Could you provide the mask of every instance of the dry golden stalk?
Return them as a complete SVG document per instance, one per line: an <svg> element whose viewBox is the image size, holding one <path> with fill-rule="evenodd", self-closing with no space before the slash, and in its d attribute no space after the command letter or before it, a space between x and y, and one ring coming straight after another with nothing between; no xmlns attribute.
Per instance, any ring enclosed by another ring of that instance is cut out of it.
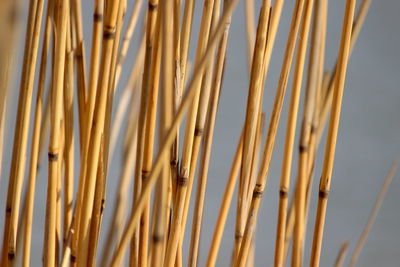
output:
<svg viewBox="0 0 400 267"><path fill-rule="evenodd" d="M104 130L107 100L109 86L109 80L112 72L111 67L113 46L115 37L118 13L123 11L119 7L123 5L120 0L111 3L106 10L104 24L102 47L102 52L99 77L98 88L96 99L95 110L91 129L89 145L86 153L90 155L81 167L85 170L84 188L83 193L82 206L79 217L77 230L78 246L77 264L86 266L87 258L89 235L89 223L92 212L97 171L100 155L101 140Z"/></svg>
<svg viewBox="0 0 400 267"><path fill-rule="evenodd" d="M334 267L342 267L346 256L348 252L349 243L348 242L344 242L341 246L337 257L335 263Z"/></svg>
<svg viewBox="0 0 400 267"><path fill-rule="evenodd" d="M258 176L256 185L253 192L252 199L248 214L245 231L238 256L235 262L235 266L242 266L246 262L248 251L252 238L259 208L263 192L267 182L270 162L272 157L275 140L278 126L289 74L293 56L298 31L300 24L302 11L304 4L304 0L297 0L293 12L291 24L283 62L277 90L268 130L266 142L264 148L262 163Z"/></svg>
<svg viewBox="0 0 400 267"><path fill-rule="evenodd" d="M142 177L141 173L143 160L144 146L145 130L146 114L149 98L148 100L151 67L155 34L156 22L158 11L158 0L149 0L148 3L147 22L146 27L146 43L142 84L139 112L137 142L137 146L134 181L134 192L133 207L141 191L142 183ZM130 256L130 266L136 266L138 263L139 251L141 247L139 243L140 234L139 233L140 228L139 226L132 240Z"/></svg>
<svg viewBox="0 0 400 267"><path fill-rule="evenodd" d="M133 170L128 162L134 162L136 155L136 142L137 132L135 129L131 131L127 130L125 134L126 146L123 151L123 157L122 168L118 186L118 190L114 202L112 220L109 224L103 250L101 260L101 266L108 266L114 244L120 240L123 228L123 224L125 219L128 200L129 186L131 182L131 178L133 174ZM131 105L131 109L129 121L129 125L135 125L132 127L137 127L137 113L135 105ZM136 87L140 87L137 84Z"/></svg>
<svg viewBox="0 0 400 267"><path fill-rule="evenodd" d="M304 222L303 218L305 198L305 180L308 173L307 156L307 147L309 140L309 130L311 126L312 114L312 109L315 103L307 103L302 125L306 129L302 133L300 144L300 163L298 180L296 193L295 195L296 199L295 204L296 209L295 224L295 231L292 256L292 265L296 267L302 266L302 253L303 235L304 227L302 223ZM289 138L292 140L286 139L290 148L284 151L290 154L290 160L292 157L295 131L296 127L297 112L299 101L301 84L308 39L311 18L313 6L313 0L307 0L305 5L300 33L300 38L294 75L292 99L291 100L289 114L289 122L287 127L287 131L291 131ZM308 91L309 96L308 100L314 101L315 87ZM280 195L286 194L286 206L288 191L284 183ZM290 171L291 161L286 170L288 172L287 177L290 177ZM283 222L287 221L285 217L282 221ZM281 242L284 235L282 233ZM290 113L295 109L294 113ZM282 231L286 228L282 227Z"/></svg>
<svg viewBox="0 0 400 267"><path fill-rule="evenodd" d="M62 117L63 102L64 72L65 66L66 46L69 5L68 1L57 1L54 3L55 37L54 57L53 70L53 77L51 91L51 116L50 139L48 156L49 164L46 216L46 224L44 246L45 250L44 261L45 266L54 266L56 263L56 232L57 224L56 219L57 215L57 185L60 173L59 171L61 159L60 134L60 124Z"/></svg>
<svg viewBox="0 0 400 267"><path fill-rule="evenodd" d="M139 12L143 2L143 0L137 0L134 5L133 8L131 16L125 33L123 37L120 51L117 62L115 78L115 83L114 85L116 89L119 82L123 64L126 56L133 36L136 28L137 22L139 16Z"/></svg>
<svg viewBox="0 0 400 267"><path fill-rule="evenodd" d="M368 218L368 220L358 242L350 260L349 266L351 267L355 266L360 254L363 247L366 241L366 239L371 229L381 207L384 200L386 194L394 178L398 168L400 162L398 159L393 162L390 170L387 176L381 189L371 212Z"/></svg>
<svg viewBox="0 0 400 267"><path fill-rule="evenodd" d="M310 148L311 151L315 151L319 144L326 124L328 112L329 112L332 101L332 90L334 78L329 78L334 76L336 73L336 64L331 74L325 74L321 85L320 94L321 102L318 106L318 110L319 110L313 119L314 128L318 130L313 131L311 135ZM361 4L354 22L352 31L350 52L352 51L356 42L370 5L370 0L364 0ZM285 251L284 255L287 255L288 247L294 226L294 213L293 202L290 208L289 217L287 221L287 226L285 240ZM307 184L308 182L306 197L308 203L311 190L311 183L312 171L311 167L314 163L313 159L309 164L310 171ZM326 24L326 16L327 10L326 1L323 1L324 7L324 24ZM320 63L320 68L323 68L323 62ZM319 58L323 61L323 55ZM326 25L322 28L325 30ZM312 147L316 147L313 150ZM322 38L324 41L325 37ZM306 210L308 205L307 203Z"/></svg>
<svg viewBox="0 0 400 267"><path fill-rule="evenodd" d="M161 121L160 140L163 140L167 134L167 131L170 127L173 119L174 107L174 72L175 68L174 57L174 46L173 39L167 37L173 36L174 30L174 17L169 16L173 11L174 7L172 1L163 2L162 9L162 38L161 73L162 80L160 93L161 97L161 107L162 113L160 123ZM155 193L157 196L154 201L154 226L152 234L152 259L151 266L163 266L164 254L168 231L166 227L168 219L168 195L167 191L170 180L170 166L169 162L170 156L168 153L164 157L164 166L161 178L157 183Z"/></svg>
<svg viewBox="0 0 400 267"><path fill-rule="evenodd" d="M242 133L238 144L227 182L224 193L223 198L221 202L221 206L218 213L219 215L215 227L211 244L209 249L206 267L215 266L216 261L225 225L230 205L233 195L235 186L238 176L240 168L242 156L243 146L243 133Z"/></svg>
<svg viewBox="0 0 400 267"><path fill-rule="evenodd" d="M122 93L121 100L117 105L111 134L110 138L109 153L109 162L110 162L114 154L118 136L122 125L123 119L125 114L128 109L129 100L138 98L139 89L140 85L140 80L141 76L140 73L143 67L144 58L145 44L144 39L142 39L139 50L138 50L134 67L132 68L129 80ZM132 104L133 106L137 106L136 99Z"/></svg>
<svg viewBox="0 0 400 267"><path fill-rule="evenodd" d="M7 195L5 221L1 261L1 266L8 266L9 262L13 260L15 252L18 227L19 210L24 173L25 167L28 133L30 111L31 107L33 86L38 46L39 41L44 0L31 1L29 7L29 15L27 23L27 29L25 45L23 67L21 77L20 93L18 103L18 107L14 137L14 141L8 189Z"/></svg>
<svg viewBox="0 0 400 267"><path fill-rule="evenodd" d="M189 170L189 176L188 185L186 193L182 222L179 244L178 245L178 260L182 262L182 245L184 238L185 231L190 202L193 186L196 170L199 153L200 145L203 135L205 123L211 90L213 70L214 68L214 61L210 61L204 73L201 86L199 100L193 139L192 150L191 162ZM220 1L214 1L214 6L213 6L211 22L208 39L214 30L219 18L220 12ZM191 264L189 261L189 266Z"/></svg>
<svg viewBox="0 0 400 267"><path fill-rule="evenodd" d="M74 53L72 49L71 24L70 18L68 21L66 51L66 70L64 80L64 93L63 97L64 103L65 138L64 151L65 175L64 180L64 207L63 240L63 247L65 247L68 234L71 224L73 212L74 170L74 134L73 101L74 79Z"/></svg>
<svg viewBox="0 0 400 267"><path fill-rule="evenodd" d="M303 16L303 20L301 26L298 49L296 58L291 97L289 107L288 119L287 123L285 144L282 165L282 171L280 184L278 218L276 235L275 266L283 266L284 239L285 233L287 212L288 196L290 184L291 167L292 163L294 142L295 137L301 86L303 77L304 65L306 53L313 3L313 0L308 0L305 5ZM296 253L296 256L296 262L291 262L299 267L301 260ZM307 92L307 99L313 99L313 95L310 89ZM304 112L311 115L312 110L310 109ZM296 252L301 252L297 250L300 248L296 246ZM311 53L317 49L317 47L313 47L314 49ZM304 119L303 126L306 122ZM307 107L311 107L311 105L307 105Z"/></svg>
<svg viewBox="0 0 400 267"><path fill-rule="evenodd" d="M175 208L172 220L170 236L167 243L166 258L164 264L171 267L174 263L178 247L180 241L182 225L184 221L185 199L191 196L188 188L188 184L192 183L193 179L190 180L191 168L191 164L197 160L199 143L196 140L195 135L196 119L200 101L201 83L204 78L204 74L208 66L206 65L204 70L200 70L201 79L194 84L195 92L194 98L188 113L187 117L181 162L177 183L175 203ZM212 16L215 0L206 0L204 3L203 13L201 22L195 62L198 64L205 51L209 38L211 27Z"/></svg>
<svg viewBox="0 0 400 267"><path fill-rule="evenodd" d="M145 184L152 167L155 137L156 118L158 95L158 90L160 74L161 54L161 35L160 31L161 17L162 17L161 12L159 12L157 18L155 31L152 61L150 69L150 75L147 110L146 113L146 118L144 132L145 132L144 143L143 158L141 174L142 184ZM150 196L141 218L140 225L139 261L138 262L139 266L147 266L148 248L149 228L150 198Z"/></svg>
<svg viewBox="0 0 400 267"><path fill-rule="evenodd" d="M47 8L46 22L44 36L43 46L42 48L39 75L38 89L36 101L35 113L31 152L28 183L26 192L25 207L24 211L25 217L25 224L23 256L23 266L30 266L30 260L31 238L32 230L32 223L34 204L35 191L37 175L37 168L39 153L39 143L41 134L40 134L42 119L43 91L44 91L46 72L48 52L50 44L51 28L50 18L52 11L51 5Z"/></svg>
<svg viewBox="0 0 400 267"><path fill-rule="evenodd" d="M99 73L100 55L101 47L103 22L103 18L104 0L95 0L94 3L93 24L92 31L92 43L90 59L90 65L87 97L87 102L85 106L84 119L85 117L85 124L91 124L93 117L94 108L96 99L97 85ZM89 126L84 128L85 131L83 135L84 139L82 142L84 150L87 144L90 137L90 130Z"/></svg>
<svg viewBox="0 0 400 267"><path fill-rule="evenodd" d="M81 3L79 0L71 0L71 5L73 24L71 20L71 24L74 25L73 30L76 41L75 47L75 51L77 66L77 94L78 104L79 126L80 140L81 155L84 148L83 144L84 138L84 134L86 130L86 124L85 119L87 99L86 78L86 61L85 46L83 34Z"/></svg>
<svg viewBox="0 0 400 267"><path fill-rule="evenodd" d="M318 205L314 231L314 234L311 257L311 266L319 266L320 257L325 219L326 209L330 187L337 137L342 99L345 80L350 47L351 36L355 5L356 0L348 0L346 3L346 7L343 26L341 42L338 58L337 73L335 81L335 89L333 94L331 115L325 153L323 168L321 176L319 192Z"/></svg>
<svg viewBox="0 0 400 267"><path fill-rule="evenodd" d="M97 245L99 238L106 196L105 195L106 179L108 167L108 158L111 120L113 99L115 90L115 82L117 58L119 51L119 46L124 17L126 8L126 1L122 1L119 6L115 34L115 40L113 44L112 57L110 68L110 77L108 82L107 97L107 101L105 113L105 121L100 152L100 156L98 164L93 209L90 224L90 229L88 259L87 266L96 266L96 257Z"/></svg>
<svg viewBox="0 0 400 267"><path fill-rule="evenodd" d="M254 11L254 0L246 0L245 7L246 28L247 40L247 54L249 70L250 72L251 70L254 47L256 33L255 32L255 25L254 20L255 22Z"/></svg>
<svg viewBox="0 0 400 267"><path fill-rule="evenodd" d="M182 102L168 131L161 146L158 155L147 183L144 186L141 194L132 212L127 226L124 231L123 237L118 246L113 258L112 266L118 266L122 259L123 254L126 247L135 230L142 211L144 207L147 196L151 191L152 187L155 183L162 169L164 156L168 154L170 147L174 141L176 129L182 119L185 111L193 99L195 91L194 85L199 82L202 73L205 67L212 56L212 52L217 43L222 36L225 24L229 21L232 14L237 4L237 0L228 3L226 8L216 28L215 32L212 36L205 50L205 52L195 69L195 71L184 96Z"/></svg>
<svg viewBox="0 0 400 267"><path fill-rule="evenodd" d="M192 227L188 266L196 266L197 262L203 213L206 185L208 174L209 163L211 155L213 132L214 134L215 123L223 77L226 54L227 46L227 42L229 31L229 24L226 25L225 31L218 48L216 59L216 65L213 79L211 87L212 89L209 106L207 113L204 142L202 148L202 153L200 166L199 179L197 187Z"/></svg>
<svg viewBox="0 0 400 267"><path fill-rule="evenodd" d="M256 41L254 47L254 51L252 65L247 104L244 132L244 138L241 171L239 183L237 212L235 234L234 259L237 258L243 234L246 215L246 209L247 195L251 173L252 159L255 143L256 132L260 110L260 106L264 88L262 85L264 76L262 70L265 48L267 42L268 28L268 24L270 12L270 0L264 0L261 6L257 30Z"/></svg>

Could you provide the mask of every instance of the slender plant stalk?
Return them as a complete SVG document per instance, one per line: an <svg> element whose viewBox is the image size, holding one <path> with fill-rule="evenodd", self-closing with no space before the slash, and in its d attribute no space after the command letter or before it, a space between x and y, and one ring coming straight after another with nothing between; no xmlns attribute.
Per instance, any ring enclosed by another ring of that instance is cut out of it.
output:
<svg viewBox="0 0 400 267"><path fill-rule="evenodd" d="M254 50L249 89L246 113L244 133L242 161L238 195L238 201L236 223L235 234L234 259L236 259L238 255L240 246L242 240L246 215L246 206L247 195L251 172L252 159L255 143L256 132L258 119L260 112L260 105L264 87L262 85L264 76L260 69L262 68L266 44L267 44L268 26L270 7L270 0L264 0L261 6L257 30L256 41L254 46Z"/></svg>
<svg viewBox="0 0 400 267"><path fill-rule="evenodd" d="M337 257L335 263L334 267L339 267L343 266L346 256L348 252L349 243L348 242L344 242L341 246Z"/></svg>
<svg viewBox="0 0 400 267"><path fill-rule="evenodd" d="M311 127L312 111L313 103L306 105L306 109L310 107L310 111L305 110L302 125L302 127L306 127L306 130L301 134L306 133L300 137L300 163L297 190L295 195L296 199L295 233L294 237L292 257L292 265L298 267L302 266L302 253L303 233L304 229L303 222L305 191L305 181L307 174L307 168L302 173L302 162L306 163L307 150L309 127ZM306 0L300 34L300 38L294 75L293 89L288 121L294 125L287 126L287 130L292 132L289 137L291 140L286 139L291 148L287 148L293 150L294 138L297 114L296 114L290 114L292 108L298 110L300 91L302 80L302 75L304 68L304 64L306 53L308 38L313 6L313 0ZM316 90L315 87L306 92L310 95L308 99L314 100L315 99L314 95ZM287 151L291 154L290 157L291 159L293 151ZM286 217L283 221L281 222L286 222ZM289 117L295 115L294 118ZM304 167L308 167L305 163ZM284 230L285 226L281 229Z"/></svg>
<svg viewBox="0 0 400 267"><path fill-rule="evenodd" d="M151 191L152 186L154 186L163 165L162 159L168 152L172 144L175 137L175 130L182 119L184 113L193 99L195 91L194 85L200 81L201 74L212 55L211 53L219 40L222 36L225 24L229 21L232 14L237 3L237 0L234 0L228 4L216 28L215 32L210 39L210 40L201 59L195 68L194 74L189 84L181 104L169 129L160 148L160 150L153 166L153 170L149 176L148 181L144 186L141 194L126 226L124 232L123 237L116 250L113 257L112 266L118 266L122 258L125 249L129 240L133 235L145 203L146 197Z"/></svg>
<svg viewBox="0 0 400 267"><path fill-rule="evenodd" d="M352 267L356 264L363 247L365 245L366 239L372 227L380 209L384 200L386 194L394 178L398 168L400 160L394 161L388 174L381 189L369 216L366 224L350 260L349 266Z"/></svg>
<svg viewBox="0 0 400 267"><path fill-rule="evenodd" d="M45 266L54 266L56 263L56 232L57 224L56 219L57 215L57 185L60 173L59 171L61 159L60 148L60 124L62 116L63 99L64 77L66 46L67 25L69 8L68 2L62 1L56 1L54 6L55 28L55 42L54 53L53 76L51 92L51 116L50 139L48 156L49 164L49 172L47 196L46 221L45 237L44 244L45 249L44 262Z"/></svg>
<svg viewBox="0 0 400 267"><path fill-rule="evenodd" d="M28 133L30 109L31 108L33 85L38 46L41 28L40 25L42 17L43 7L43 0L32 1L29 6L29 15L27 23L27 29L24 54L24 59L22 72L17 114L12 157L7 196L4 232L3 239L3 246L1 260L2 266L8 266L10 260L13 260L15 253L17 237L20 201L25 167Z"/></svg>
<svg viewBox="0 0 400 267"><path fill-rule="evenodd" d="M259 172L256 185L254 189L251 204L249 210L245 229L243 239L238 256L235 262L235 266L243 266L247 259L248 252L253 234L257 216L263 192L267 182L269 166L271 161L276 135L278 126L289 74L293 56L297 36L300 24L304 1L297 0L293 12L291 24L283 62L276 95L274 100L274 104L268 129L267 137L263 152L262 163Z"/></svg>
<svg viewBox="0 0 400 267"><path fill-rule="evenodd" d="M31 239L34 204L35 191L37 175L37 165L39 153L40 130L41 130L43 102L43 94L45 83L47 60L49 50L51 33L51 28L50 19L52 8L49 6L47 11L43 45L41 55L41 61L39 75L38 89L36 101L34 125L32 140L32 145L30 161L29 175L26 193L25 212L25 228L24 237L23 266L29 266L30 262Z"/></svg>
<svg viewBox="0 0 400 267"><path fill-rule="evenodd" d="M338 59L337 72L338 74L335 80L335 89L333 94L331 115L325 153L324 162L320 183L318 203L317 213L315 222L313 242L311 256L311 266L319 266L323 234L328 196L330 188L331 178L333 166L339 122L343 92L349 55L353 17L354 16L355 0L347 0L346 5L341 42Z"/></svg>
<svg viewBox="0 0 400 267"><path fill-rule="evenodd" d="M231 168L229 176L227 182L219 211L219 215L216 222L212 240L208 254L207 262L206 266L208 267L215 266L220 245L226 222L231 201L232 201L234 190L239 174L242 156L243 146L243 133L242 133L237 147Z"/></svg>

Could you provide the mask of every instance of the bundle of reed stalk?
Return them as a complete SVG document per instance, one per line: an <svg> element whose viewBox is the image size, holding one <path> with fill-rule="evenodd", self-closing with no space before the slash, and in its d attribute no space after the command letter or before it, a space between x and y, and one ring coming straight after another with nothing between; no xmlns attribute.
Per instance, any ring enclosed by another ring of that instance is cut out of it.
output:
<svg viewBox="0 0 400 267"><path fill-rule="evenodd" d="M82 12L81 0L29 0L29 4L18 103L13 146L4 219L1 266L31 266L33 232L41 232L43 237L43 266L199 266L203 214L208 212L206 201L214 132L218 130L217 116L224 78L227 55L231 22L239 0L203 0L197 44L192 42L196 4L194 0L179 1L135 0L132 6L127 0L95 0L91 13ZM223 195L211 242L208 247L206 266L215 266L237 183L235 222L231 266L254 266L257 219L264 192L268 184L269 172L290 75L293 72L280 181L274 266L284 266L291 254L291 266L303 266L310 197L313 193L318 195L318 205L311 251L311 266L320 266L326 211L331 181L348 62L370 5L370 0L362 0L355 16L356 0L346 0L337 64L330 71L326 71L325 52L328 18L328 0L295 0L281 68L269 120L263 110L264 92L284 4L283 0L262 0L260 5L251 0L245 0L247 57L249 75L247 105L243 107L245 119ZM4 132L6 128L8 97L18 49L14 47L18 39L20 0L3 0L0 6L0 11L11 18L0 38L8 41L0 45L0 162L4 157ZM44 208L46 215L43 225L34 225L36 186L48 137L48 166L46 203ZM329 125L319 191L312 190L313 178L319 145L330 113ZM354 265L395 171L393 167L351 261ZM117 191L106 199L110 168L119 168L112 157L119 152L122 157ZM296 136L299 140L297 179L291 203L289 198ZM90 47L85 47L84 21L89 21L92 27ZM337 259L337 267L343 263L349 244L344 242ZM139 40L136 52L131 54L135 64L127 64L132 40ZM105 208L113 214L110 221L102 222ZM189 49L195 48L192 71ZM304 109L298 108L304 90ZM140 23L144 26L144 34L137 34ZM296 130L298 118L302 119L300 131ZM292 254L287 252L292 241ZM259 17L254 15L259 6Z"/></svg>

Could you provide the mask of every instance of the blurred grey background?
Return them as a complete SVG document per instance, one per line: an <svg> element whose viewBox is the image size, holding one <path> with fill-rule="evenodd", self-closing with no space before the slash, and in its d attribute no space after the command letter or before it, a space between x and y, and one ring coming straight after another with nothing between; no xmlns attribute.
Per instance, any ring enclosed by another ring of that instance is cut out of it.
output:
<svg viewBox="0 0 400 267"><path fill-rule="evenodd" d="M321 266L332 266L342 241L349 241L351 254L358 239L386 175L393 160L400 155L400 89L400 55L398 51L400 45L399 18L400 2L396 0L376 1L372 4L356 46L349 62L330 198L328 206L322 255ZM248 86L248 78L243 0L241 0L233 18L229 39L226 70L215 131L205 207L199 266L204 265L220 202L236 146L244 120ZM399 211L400 175L397 175L388 193L359 260L358 266L399 266L400 258L400 215ZM275 237L279 184L288 102L291 85L289 81L271 168L269 181L260 211L256 239L255 266L272 266ZM286 1L284 8L265 89L263 109L269 118L283 56L294 1ZM43 228L47 182L47 162L40 171L37 185L32 246L32 266L41 266L41 254L43 242ZM4 219L4 211L15 121L16 103L19 86L17 82L12 86L8 120L6 131L4 159L0 185L0 226L2 230ZM326 69L332 69L338 52L345 1L329 1L329 10L326 53ZM234 216L231 208L218 260L218 266L229 266L233 240ZM107 201L112 201L120 171L121 155L117 152L112 160L107 185ZM84 32L88 57L91 36L93 1L82 1L84 18ZM317 198L315 189L312 195L304 264L308 265ZM138 46L141 28L137 28L119 87L124 87ZM196 5L191 44L190 59L193 61L203 1L198 0ZM318 185L324 146L324 141L319 149L314 190ZM107 202L102 228L105 230L110 218L112 203ZM292 188L297 171L297 154L293 163L291 182ZM21 64L17 64L15 80L19 79ZM255 0L256 18L261 1ZM188 249L189 243L185 241L184 248ZM117 102L120 97L120 89L116 97ZM129 8L134 4L129 0ZM190 214L188 225L192 222ZM131 14L128 8L127 17ZM24 33L25 21L22 26Z"/></svg>

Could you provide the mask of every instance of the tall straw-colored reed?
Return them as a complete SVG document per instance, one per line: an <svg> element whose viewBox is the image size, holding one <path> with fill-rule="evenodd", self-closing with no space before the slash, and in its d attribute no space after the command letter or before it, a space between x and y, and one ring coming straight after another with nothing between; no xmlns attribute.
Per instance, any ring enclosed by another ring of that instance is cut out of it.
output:
<svg viewBox="0 0 400 267"><path fill-rule="evenodd" d="M4 218L1 266L29 266L38 255L32 255L33 232L43 234L42 262L44 266L199 266L201 255L203 218L209 209L207 205L207 184L214 145L214 132L220 130L217 116L224 79L229 81L231 77L225 76L230 40L231 23L239 0L204 0L200 6L193 0L161 1L95 0L90 12L83 11L79 0L29 0L22 68L18 80L20 85L15 126ZM355 0L346 0L340 45L336 64L330 72L325 65L325 47L328 19L328 0L295 0L280 72L269 120L263 111L266 82L285 0L263 0L256 4L253 0L244 0L247 53L249 77L246 106L242 107L245 117L241 134L221 198L220 207L207 253L206 266L216 266L229 211L234 209L234 229L230 262L232 266L255 266L255 230L263 230L263 225L256 226L263 195L268 184L268 176L291 72L293 72L280 180L274 266L284 266L287 262L296 267L305 265L305 242L311 194L318 194L318 205L311 251L311 266L320 266L328 199L332 176L343 95L346 83L348 62L370 5L370 0L362 0L357 15ZM0 5L1 14L9 17L1 37L0 67L0 162L8 154L4 146L7 112L8 103L18 49L15 45L19 35L21 0L4 0ZM48 137L48 164L46 205L42 207L46 212L44 225L35 225L35 193ZM397 167L393 165L351 260L351 267L355 264ZM318 193L312 186L318 148L328 119L330 113L323 168ZM114 155L122 154L116 194L106 197ZM344 242L334 265L342 266L348 250L348 243ZM91 45L83 31L86 22L91 25ZM111 221L103 222L104 208L112 212ZM136 52L130 52L132 40L140 41ZM200 25L193 24L195 13L201 14ZM292 175L296 175L292 197L290 187ZM303 111L299 107L302 93L305 99ZM126 62L130 53L134 55L132 65ZM297 169L292 164L297 154L299 159ZM293 148L297 137L299 141L299 152ZM195 56L191 59L190 48L195 48ZM144 30L142 34L137 34L140 23ZM230 207L236 196L236 209ZM198 37L191 34L199 27ZM333 25L341 25L336 18ZM184 133L179 132L184 123Z"/></svg>

